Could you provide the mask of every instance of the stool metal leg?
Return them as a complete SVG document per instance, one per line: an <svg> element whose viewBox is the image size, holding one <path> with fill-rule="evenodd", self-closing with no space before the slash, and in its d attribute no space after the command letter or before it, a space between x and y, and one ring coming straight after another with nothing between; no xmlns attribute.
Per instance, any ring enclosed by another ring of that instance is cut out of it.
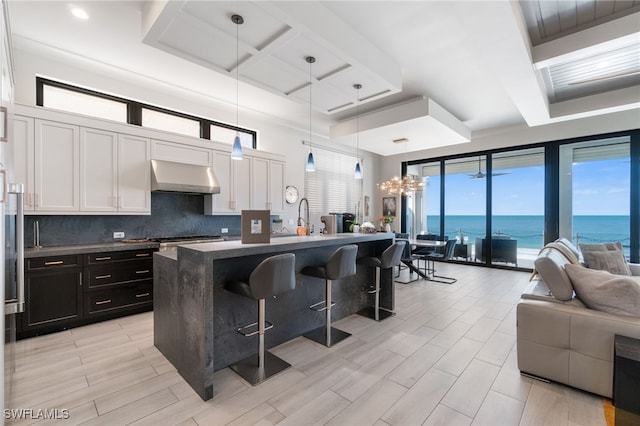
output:
<svg viewBox="0 0 640 426"><path fill-rule="evenodd" d="M259 299L259 316L258 320L259 350L258 354L252 355L230 366L230 368L252 385L257 385L272 376L291 366L290 364L278 357L265 350L265 331L273 326L265 327L265 299ZM256 332L244 335L255 335Z"/></svg>
<svg viewBox="0 0 640 426"><path fill-rule="evenodd" d="M380 291L381 269L380 267L376 267L375 280L375 287L374 291L369 292L375 294L374 307L365 308L357 313L361 315L375 320L376 321L380 321L394 315L394 312L380 307Z"/></svg>
<svg viewBox="0 0 640 426"><path fill-rule="evenodd" d="M310 308L317 311L325 310L326 314L326 322L325 326L314 329L303 336L329 347L340 342L350 336L351 334L335 328L331 327L331 308L334 303L332 303L331 295L332 289L332 281L327 279L326 282L326 286L325 307L321 309L314 309L319 304L312 305Z"/></svg>

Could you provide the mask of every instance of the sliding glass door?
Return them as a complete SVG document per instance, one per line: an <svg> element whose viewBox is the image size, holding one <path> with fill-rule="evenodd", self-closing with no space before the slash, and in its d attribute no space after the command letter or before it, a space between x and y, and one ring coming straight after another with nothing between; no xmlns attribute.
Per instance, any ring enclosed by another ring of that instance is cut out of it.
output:
<svg viewBox="0 0 640 426"><path fill-rule="evenodd" d="M535 257L544 244L544 208L545 182L544 149L540 148L527 149L492 154L491 193L492 263L532 268Z"/></svg>
<svg viewBox="0 0 640 426"><path fill-rule="evenodd" d="M619 137L593 141L568 144L560 147L560 236L569 239L577 246L581 243L594 243L620 241L628 259L630 254L630 137Z"/></svg>
<svg viewBox="0 0 640 426"><path fill-rule="evenodd" d="M460 246L456 250L457 257L469 260L474 259L481 262L485 262L479 247L486 234L486 202L487 198L486 167L486 156L477 156L446 160L445 165L444 185L445 189L444 197L445 215L444 221L445 239L458 239Z"/></svg>

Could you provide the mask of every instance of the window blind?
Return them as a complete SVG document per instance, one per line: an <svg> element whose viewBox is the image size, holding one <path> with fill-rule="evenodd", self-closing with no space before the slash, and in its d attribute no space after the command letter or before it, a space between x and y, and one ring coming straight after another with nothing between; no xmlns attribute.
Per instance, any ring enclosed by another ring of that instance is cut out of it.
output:
<svg viewBox="0 0 640 426"><path fill-rule="evenodd" d="M354 173L356 161L355 157L345 154L313 147L316 172L306 172L305 181L305 195L309 202L310 223L314 225L316 232L323 228L320 217L331 213L356 213L356 203L362 198L362 180L354 179Z"/></svg>

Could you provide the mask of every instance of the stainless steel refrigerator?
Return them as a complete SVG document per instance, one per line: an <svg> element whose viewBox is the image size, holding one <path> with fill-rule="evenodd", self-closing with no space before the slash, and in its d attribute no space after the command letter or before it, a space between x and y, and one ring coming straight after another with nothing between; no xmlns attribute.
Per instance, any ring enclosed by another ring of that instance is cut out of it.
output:
<svg viewBox="0 0 640 426"><path fill-rule="evenodd" d="M14 75L7 1L0 0L0 135L0 239L3 243L0 247L0 276L4 283L0 287L1 297L5 299L0 317L3 329L3 350L0 354L0 366L4 379L0 384L0 399L3 405L0 423L4 422L8 410L17 408L13 401L13 385L15 365L16 328L18 317L24 306L24 245L23 186L18 184L11 184L13 177L13 138L12 125Z"/></svg>
<svg viewBox="0 0 640 426"><path fill-rule="evenodd" d="M4 280L4 296L5 300L4 309L4 384L3 409L16 409L13 403L13 381L15 369L15 350L18 315L24 310L24 214L23 196L24 189L22 184L11 184L3 183L6 189L3 194L2 215L3 224L2 231L4 244L2 248L4 260L1 273ZM0 176L4 173L0 169Z"/></svg>

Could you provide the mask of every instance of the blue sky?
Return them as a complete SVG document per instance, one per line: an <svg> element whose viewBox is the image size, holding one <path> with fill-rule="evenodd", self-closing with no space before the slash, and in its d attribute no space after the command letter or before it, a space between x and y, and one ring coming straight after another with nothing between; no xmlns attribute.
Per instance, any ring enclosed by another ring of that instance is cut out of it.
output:
<svg viewBox="0 0 640 426"><path fill-rule="evenodd" d="M575 164L573 168L573 215L629 215L629 162L618 159ZM510 174L493 177L493 214L498 215L544 215L544 169L541 165L533 167L509 169ZM446 214L451 215L485 215L486 182L484 179L471 179L465 175L446 175ZM439 215L439 205L431 200L427 203L428 215ZM430 178L429 189L439 189L439 178Z"/></svg>

